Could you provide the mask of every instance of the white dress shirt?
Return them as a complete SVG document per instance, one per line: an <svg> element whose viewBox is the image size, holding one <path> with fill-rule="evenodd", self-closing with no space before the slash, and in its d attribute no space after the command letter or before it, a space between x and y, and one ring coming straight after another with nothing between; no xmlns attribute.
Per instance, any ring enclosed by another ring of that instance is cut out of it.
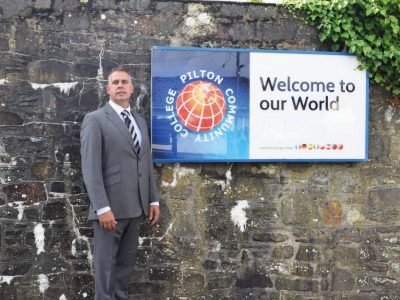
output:
<svg viewBox="0 0 400 300"><path fill-rule="evenodd" d="M140 146L142 143L142 135L139 127L135 120L131 114L130 104L127 109L125 109L117 104L110 100L109 101L110 106L114 109L123 122L125 122L124 119L124 118L121 113L125 110L128 112L128 115L135 129L136 134L137 132L137 136Z"/></svg>
<svg viewBox="0 0 400 300"><path fill-rule="evenodd" d="M112 101L113 100L109 100L109 102L108 102L110 105L115 111L124 123L124 118L121 113L121 112L125 110L128 111L128 114L131 121L134 126L140 146L142 143L142 135L139 127L136 121L133 117L130 112L130 105L125 109ZM108 206L101 208L96 211L97 215L100 215L112 209ZM155 205L159 206L159 202L151 202L150 205Z"/></svg>

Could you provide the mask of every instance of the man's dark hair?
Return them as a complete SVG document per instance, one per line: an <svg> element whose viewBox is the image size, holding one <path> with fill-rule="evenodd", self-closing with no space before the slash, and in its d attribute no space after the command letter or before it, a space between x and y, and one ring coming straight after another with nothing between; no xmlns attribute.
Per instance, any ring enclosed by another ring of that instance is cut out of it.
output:
<svg viewBox="0 0 400 300"><path fill-rule="evenodd" d="M128 74L131 79L132 79L132 75L131 75L129 70L127 68L120 66L119 67L115 67L112 69L111 70L108 76L109 79L109 76L115 72L124 72Z"/></svg>

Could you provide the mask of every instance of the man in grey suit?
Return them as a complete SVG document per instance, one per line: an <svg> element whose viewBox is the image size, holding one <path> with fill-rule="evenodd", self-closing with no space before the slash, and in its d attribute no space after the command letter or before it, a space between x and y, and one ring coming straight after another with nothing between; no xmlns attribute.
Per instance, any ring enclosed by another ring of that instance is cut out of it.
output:
<svg viewBox="0 0 400 300"><path fill-rule="evenodd" d="M158 191L154 174L147 126L145 120L135 112L131 111L129 101L134 89L129 72L121 67L112 70L108 78L107 92L111 100L103 107L96 111L87 114L84 119L81 130L81 149L83 177L90 200L89 220L93 220L94 240L95 300L128 299L128 286L131 279L138 243L140 223L144 216L148 216L148 221L151 226L158 222L160 215Z"/></svg>

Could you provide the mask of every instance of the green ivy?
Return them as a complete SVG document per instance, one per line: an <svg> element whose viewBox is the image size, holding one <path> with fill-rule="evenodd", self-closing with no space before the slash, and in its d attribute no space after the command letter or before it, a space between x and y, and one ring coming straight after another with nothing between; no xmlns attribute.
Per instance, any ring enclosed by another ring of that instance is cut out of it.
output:
<svg viewBox="0 0 400 300"><path fill-rule="evenodd" d="M395 99L399 100L400 90L400 0L285 0L284 4L288 9L301 17L307 22L317 28L320 32L319 36L320 40L329 42L333 51L346 51L355 54L361 64L360 68L368 70L371 81L379 85L394 94Z"/></svg>
<svg viewBox="0 0 400 300"><path fill-rule="evenodd" d="M88 0L80 0L80 3L85 4L86 4L90 1Z"/></svg>

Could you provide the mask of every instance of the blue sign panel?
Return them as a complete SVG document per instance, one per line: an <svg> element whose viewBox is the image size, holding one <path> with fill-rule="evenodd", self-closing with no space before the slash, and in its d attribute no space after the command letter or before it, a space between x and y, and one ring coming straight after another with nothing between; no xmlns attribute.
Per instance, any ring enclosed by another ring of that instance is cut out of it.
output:
<svg viewBox="0 0 400 300"><path fill-rule="evenodd" d="M152 51L152 149L154 162L254 161L362 160L366 159L366 102L361 99L363 111L361 118L354 118L355 109L360 107L345 104L351 102L350 95L339 99L343 93L352 94L357 87L357 97L366 93L366 87L361 91L362 82L350 81L344 74L318 79L315 73L307 75L307 70L302 70L303 74L298 71L310 62L306 59L316 60L308 53L295 52L277 51L253 51L245 50L154 47ZM362 149L351 144L355 138L341 135L334 130L333 136L326 140L328 123L315 131L315 122L320 122L319 117L327 118L341 126L352 126L361 123L353 134L361 134ZM349 91L340 92L341 83L345 89L349 83ZM337 61L327 61L328 66L337 66ZM346 55L352 60L349 68L354 68L354 57ZM366 81L365 71L362 80ZM310 117L316 119L310 123ZM321 66L321 70L327 67Z"/></svg>

